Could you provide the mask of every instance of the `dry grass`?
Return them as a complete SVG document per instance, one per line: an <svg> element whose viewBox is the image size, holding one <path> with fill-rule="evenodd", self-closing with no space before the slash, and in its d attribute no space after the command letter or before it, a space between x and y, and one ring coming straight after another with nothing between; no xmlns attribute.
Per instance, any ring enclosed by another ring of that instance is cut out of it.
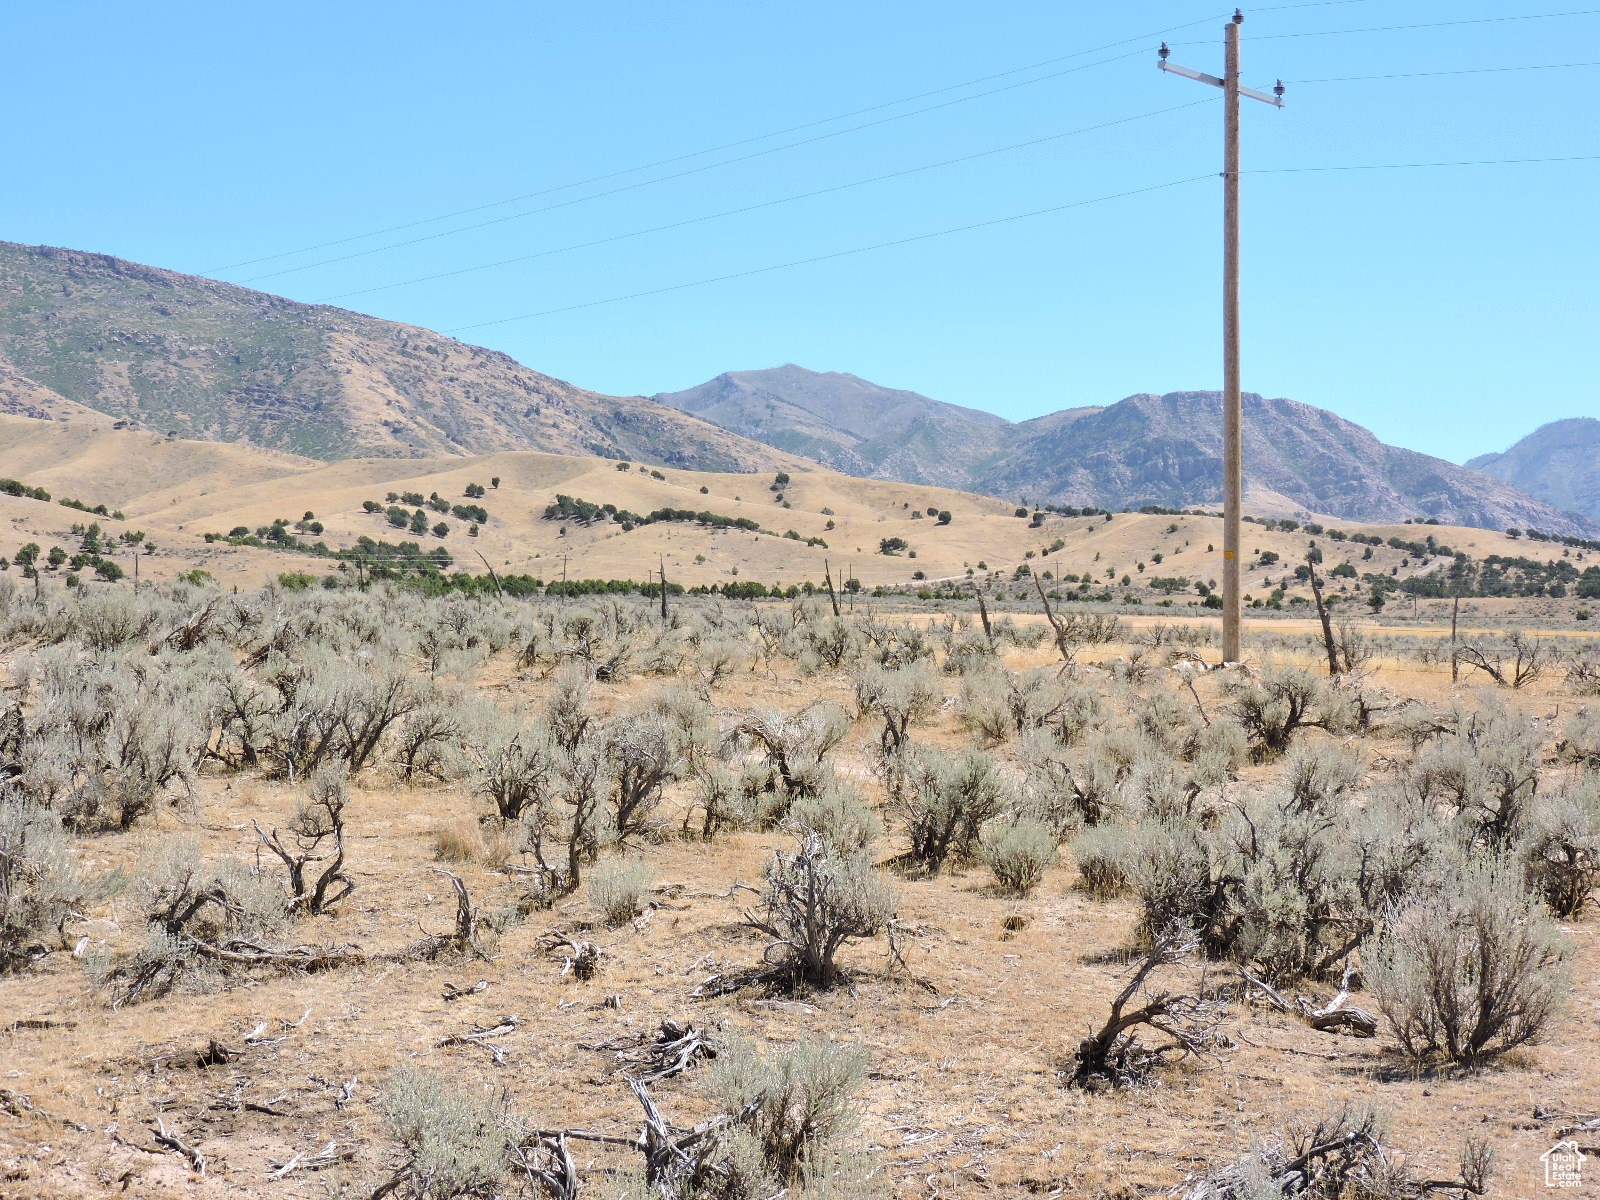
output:
<svg viewBox="0 0 1600 1200"><path fill-rule="evenodd" d="M482 502L492 516L477 540L452 516L450 537L416 539L449 549L459 566L480 571L479 552L498 570L551 580L568 577L645 580L664 561L670 580L690 586L753 580L767 584L821 583L826 559L837 581L851 574L867 586L911 584L919 570L931 582L999 572L998 586L1032 606L1031 584L1010 579L1016 567L1094 577L1096 590L1159 575L1220 579L1221 522L1211 517L1117 514L1114 519L1049 517L1036 529L1006 502L949 490L845 476L807 462L783 460L792 480L778 504L768 475L618 471L613 461L528 452L324 463L237 445L169 440L146 431L112 430L109 422L46 422L0 415L0 457L6 474L66 495L124 510L128 523L102 522L110 530L143 528L159 549L140 561L145 578L170 578L198 566L226 584L255 587L285 572L329 573L331 560L204 541L202 535L316 513L330 546L351 546L360 535L393 541L412 537L362 509L362 501L408 490L460 500L468 483L503 480ZM754 519L765 529L823 538L827 549L776 537L674 523L641 526L625 534L617 525L564 526L541 516L558 491L643 512L666 506ZM0 495L0 551L7 557L26 541L75 547L70 525L93 519L59 506ZM1492 554L1550 557L1561 550L1470 528L1366 525L1324 516L1326 525L1411 540L1428 534L1477 558ZM1527 601L1476 600L1463 604L1464 629L1497 628L1508 622L1574 631L1573 614L1584 602L1569 599ZM1303 559L1310 536L1246 525L1245 550L1277 552L1277 565L1247 567L1243 587L1263 597ZM1349 558L1361 570L1409 574L1433 569L1385 546L1364 562L1361 547L1322 540L1328 570ZM1391 602L1384 627L1437 637L1447 604ZM1314 617L1253 613L1287 632L1312 632ZM1199 615L1192 590L1149 620ZM918 556L879 554L879 541L904 537ZM1363 587L1330 580L1330 590L1358 608ZM955 514L947 527L924 515L929 507ZM1252 511L1289 511L1265 495Z"/></svg>
<svg viewBox="0 0 1600 1200"><path fill-rule="evenodd" d="M750 993L699 1001L690 992L713 971L756 963L761 944L737 926L740 908L780 835L740 832L706 844L667 840L644 853L666 902L643 921L599 929L583 895L504 931L489 962L370 965L323 975L263 978L241 987L108 1011L70 955L53 954L36 974L0 980L0 1088L29 1097L43 1115L0 1115L0 1194L9 1197L362 1195L387 1174L376 1106L389 1067L406 1061L508 1094L535 1121L628 1131L638 1113L606 1055L581 1048L674 1019L735 1030L772 1047L813 1035L862 1045L871 1058L863 1134L880 1152L895 1193L911 1196L1132 1196L1160 1192L1203 1164L1227 1158L1284 1120L1347 1098L1377 1104L1393 1116L1394 1143L1425 1175L1448 1176L1463 1137L1486 1136L1501 1158L1497 1195L1534 1195L1539 1161L1562 1117L1594 1115L1600 1075L1600 924L1591 918L1566 929L1575 947L1574 996L1556 1037L1483 1074L1405 1077L1385 1039L1364 1042L1319 1034L1280 1014L1236 1005L1227 1016L1236 1043L1217 1057L1137 1091L1093 1096L1064 1087L1058 1073L1120 985L1136 919L1128 903L1097 903L1078 889L1069 855L1026 902L998 895L981 867L898 884L910 976L892 974L881 941L846 952L859 977L851 989L777 1000ZM454 864L485 912L515 901L525 884L498 864L515 857L479 828L480 803L457 788L404 789L368 776L352 791L350 867L358 887L337 915L308 922L300 939L381 951L450 926L454 900L431 867L436 855ZM250 818L282 822L293 807L292 790L251 780L206 780L198 817L164 812L131 833L101 837L83 846L85 866L133 863L142 845L181 829L199 835L208 854L253 854ZM715 697L720 707L799 707L820 695L848 702L848 679L747 676L734 678ZM589 984L565 976L540 937L553 928L600 941L603 971ZM441 1038L510 1011L524 1018L500 1068L473 1046L438 1047ZM357 1147L354 1162L271 1182L268 1165L332 1142ZM1393 691L1443 698L1449 691L1447 670L1385 666L1378 679ZM485 682L511 706L536 708L547 684L494 663ZM154 1146L148 1129L158 1117L208 1157L205 1179ZM863 721L839 753L842 774L866 782L876 733ZM695 1117L699 1100L687 1079L658 1086L662 1107L681 1120ZM596 692L603 708L619 708L657 684L641 679ZM965 743L954 713L917 732L938 747ZM238 1054L227 1063L195 1069L192 1052L213 1037ZM123 924L113 946L133 938L126 899L95 915ZM489 988L458 1003L444 1000L444 986L482 978ZM1548 684L1513 702L1538 713L1559 700ZM244 1036L265 1020L274 1043L248 1046ZM1043 651L1011 655L1013 666L1048 661ZM1248 769L1242 787L1266 779L1269 768ZM877 848L882 861L904 848L893 839ZM341 1083L354 1079L353 1099L335 1103Z"/></svg>

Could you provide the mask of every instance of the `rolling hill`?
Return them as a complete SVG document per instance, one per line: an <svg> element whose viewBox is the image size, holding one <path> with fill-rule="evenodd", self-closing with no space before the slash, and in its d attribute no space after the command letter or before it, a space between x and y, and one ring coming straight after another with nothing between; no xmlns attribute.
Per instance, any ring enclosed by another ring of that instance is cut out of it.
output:
<svg viewBox="0 0 1600 1200"><path fill-rule="evenodd" d="M603 396L532 371L506 356L421 329L89 253L0 242L0 412L62 420L92 419L94 412L180 438L246 443L323 460L481 453L517 449L635 459L666 465L728 471L767 469L783 460L765 447L646 399Z"/></svg>
<svg viewBox="0 0 1600 1200"><path fill-rule="evenodd" d="M1121 592L1159 578L1212 582L1220 573L1221 521L1211 516L1139 514L1019 519L1008 502L941 488L851 476L819 467L793 467L780 499L769 476L627 467L610 460L512 450L479 456L351 459L332 463L244 446L173 439L139 429L0 416L0 459L7 475L52 493L50 502L0 493L0 559L9 560L28 542L75 552L85 525L97 521L112 548L106 552L132 576L136 559L123 533L144 533L137 565L142 579L168 579L198 568L225 584L254 587L286 573L336 574L336 560L263 545L235 544L214 535L317 522L301 539L349 549L362 537L450 553L453 569L481 573L486 562L502 574L643 581L664 563L670 579L687 586L753 581L767 585L821 582L825 568L870 586L978 578L1025 601L1032 591L1021 567ZM1285 565L1304 558L1308 533L1248 525L1246 589L1265 596L1278 582L1296 586ZM487 489L475 502L488 512L475 538L463 518L427 511L428 530L418 534L392 526L383 510L390 492L461 504L474 483ZM561 494L646 515L664 509L749 521L754 530L680 519L633 524L546 516ZM1328 542L1328 561L1401 578L1439 568L1394 546ZM1429 526L1426 533L1475 556L1529 554L1529 546L1488 530ZM1346 526L1409 543L1421 536L1415 525ZM122 514L122 518L92 516L58 502L67 498ZM1330 576L1329 587L1354 599L1364 584ZM60 589L67 566L44 571L43 587ZM881 553L885 538L906 543L899 553ZM1199 603L1191 585L1173 603ZM441 519L449 528L441 537L430 526ZM944 525L928 511L952 514Z"/></svg>
<svg viewBox="0 0 1600 1200"><path fill-rule="evenodd" d="M1551 422L1526 436L1503 453L1482 455L1469 461L1466 466L1495 477L1554 506L1600 521L1600 420L1585 417Z"/></svg>
<svg viewBox="0 0 1600 1200"><path fill-rule="evenodd" d="M985 494L1081 506L1128 507L1206 505L1221 501L1221 401L1217 391L1134 395L1110 406L1073 408L1017 423L837 373L817 373L792 365L770 370L727 373L697 388L655 397L733 431L820 460L851 474L931 482ZM1248 498L1254 510L1272 513L1323 513L1349 520L1395 522L1418 516L1488 528L1531 526L1554 533L1595 537L1600 519L1465 467L1382 443L1369 431L1326 410L1288 400L1245 395L1245 422Z"/></svg>

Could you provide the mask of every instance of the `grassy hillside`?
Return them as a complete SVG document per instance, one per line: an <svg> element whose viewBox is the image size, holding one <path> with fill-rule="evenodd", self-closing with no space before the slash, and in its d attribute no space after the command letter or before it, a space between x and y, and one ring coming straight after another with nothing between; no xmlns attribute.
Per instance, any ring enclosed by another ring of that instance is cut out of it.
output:
<svg viewBox="0 0 1600 1200"><path fill-rule="evenodd" d="M23 544L77 551L83 526L98 519L124 572L134 571L134 546L116 541L124 533L144 533L137 564L142 578L168 578L199 568L227 584L251 587L285 573L340 574L334 559L226 540L237 529L253 536L277 522L303 542L350 550L362 539L449 553L452 571L525 575L542 579L650 579L663 563L672 582L688 587L757 582L767 587L856 578L865 588L982 582L988 591L1033 605L1032 572L1058 592L1205 614L1199 586L1220 579L1221 521L1213 516L1119 513L1112 516L1016 515L1013 505L971 494L843 475L820 468L794 471L780 494L771 474L688 473L596 459L523 452L403 460L361 459L331 464L243 447L165 439L143 432L0 417L0 455L9 474L52 493L51 503L0 494L0 556L10 559ZM1390 538L1409 546L1427 539L1481 563L1490 556L1566 564L1570 574L1594 566L1600 554L1467 527L1357 524L1322 518L1348 536L1339 541L1306 529L1247 523L1245 592L1254 600L1293 612L1309 600L1309 587L1292 574L1313 544L1321 548L1328 592L1363 612L1377 576L1394 583L1447 568L1449 559L1389 545ZM754 524L758 531L677 520L636 524L546 517L546 510L562 496L643 516L666 508ZM1541 598L1530 612L1563 620L1587 603L1569 586L1564 596ZM434 495L439 506L479 505L489 517L471 537L472 520L428 506ZM389 523L390 493L406 517L425 512L421 533ZM62 497L124 514L121 521L61 506ZM59 586L66 567L45 573L47 586ZM893 554L880 552L894 538L906 544ZM1391 594L1391 609L1408 603Z"/></svg>

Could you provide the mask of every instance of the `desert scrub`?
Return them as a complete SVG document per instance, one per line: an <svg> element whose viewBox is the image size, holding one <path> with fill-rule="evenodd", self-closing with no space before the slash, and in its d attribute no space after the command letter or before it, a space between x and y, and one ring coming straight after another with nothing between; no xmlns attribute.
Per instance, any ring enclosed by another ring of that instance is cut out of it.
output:
<svg viewBox="0 0 1600 1200"><path fill-rule="evenodd" d="M520 821L526 813L532 819L548 806L562 752L549 727L541 723L520 724L490 703L475 705L463 725L462 735L473 768L472 781L476 790L491 800L496 818L506 822Z"/></svg>
<svg viewBox="0 0 1600 1200"><path fill-rule="evenodd" d="M877 839L882 830L882 824L876 813L852 790L836 783L817 796L798 799L791 808L787 823L802 837L814 833L821 838L831 853L848 855L863 852Z"/></svg>
<svg viewBox="0 0 1600 1200"><path fill-rule="evenodd" d="M289 919L289 906L280 887L266 874L237 859L225 858L209 864L202 858L197 840L167 836L146 851L133 875L130 888L135 907L145 919L146 943L128 959L116 963L103 956L85 959L90 978L109 993L113 1006L163 996L178 988L201 988L229 975L234 968L222 950L241 942L252 945L281 929Z"/></svg>
<svg viewBox="0 0 1600 1200"><path fill-rule="evenodd" d="M165 799L189 796L206 736L196 711L202 699L188 664L150 660L148 655L132 654L93 659L66 647L52 647L19 666L20 683L35 699L25 738L18 737L14 748L0 747L0 765L27 797L53 810L68 829L82 833L127 828Z"/></svg>
<svg viewBox="0 0 1600 1200"><path fill-rule="evenodd" d="M1018 734L1033 730L1050 730L1062 744L1075 745L1089 729L1104 725L1108 715L1100 690L1061 677L1054 670L1036 669L1019 675L999 669L967 674L962 681L962 721L987 744L999 744Z"/></svg>
<svg viewBox="0 0 1600 1200"><path fill-rule="evenodd" d="M1026 818L992 823L982 835L981 856L1000 886L1015 895L1026 897L1038 886L1047 870L1057 862L1058 849L1054 831L1042 822Z"/></svg>
<svg viewBox="0 0 1600 1200"><path fill-rule="evenodd" d="M406 1064L393 1070L383 1102L384 1127L401 1152L401 1162L394 1176L395 1187L415 1200L449 1200L456 1197L496 1194L505 1178L512 1138L508 1118L481 1094L449 1083L431 1073Z"/></svg>
<svg viewBox="0 0 1600 1200"><path fill-rule="evenodd" d="M1071 853L1078 869L1079 885L1091 898L1103 901L1127 894L1131 888L1126 869L1131 855L1130 844L1136 836L1132 829L1120 823L1108 823L1085 828L1074 837L1071 844Z"/></svg>
<svg viewBox="0 0 1600 1200"><path fill-rule="evenodd" d="M1395 909L1366 957L1372 990L1404 1054L1419 1064L1442 1060L1474 1068L1518 1046L1540 1040L1552 1024L1568 985L1565 963L1570 951L1538 899L1527 891L1519 864L1505 858L1476 856L1433 874Z"/></svg>
<svg viewBox="0 0 1600 1200"><path fill-rule="evenodd" d="M886 756L902 754L906 748L910 724L932 714L942 697L942 688L925 664L918 662L901 668L891 669L874 666L857 675L853 684L858 714L863 718L875 715L883 722L880 732L880 752Z"/></svg>
<svg viewBox="0 0 1600 1200"><path fill-rule="evenodd" d="M654 885L654 873L645 865L635 860L618 860L599 864L588 875L587 894L590 901L600 913L607 926L614 927L625 924L643 913Z"/></svg>
<svg viewBox="0 0 1600 1200"><path fill-rule="evenodd" d="M762 1058L746 1041L736 1040L721 1049L702 1086L717 1112L750 1115L722 1133L734 1178L716 1196L778 1196L799 1184L802 1196L866 1195L864 1173L851 1172L852 1160L850 1141L860 1117L856 1095L865 1079L868 1059L859 1048L808 1038L773 1058Z"/></svg>
<svg viewBox="0 0 1600 1200"><path fill-rule="evenodd" d="M737 752L753 755L771 769L771 803L763 808L761 823L771 826L783 817L796 798L819 794L833 777L827 758L848 733L852 722L842 707L829 701L817 701L792 716L776 710L744 714L735 721L728 741Z"/></svg>
<svg viewBox="0 0 1600 1200"><path fill-rule="evenodd" d="M1234 715L1246 732L1252 758L1258 762L1272 761L1285 753L1297 732L1310 728L1339 728L1342 705L1328 683L1300 666L1270 663L1262 668L1258 678L1243 677L1229 678L1227 685Z"/></svg>
<svg viewBox="0 0 1600 1200"><path fill-rule="evenodd" d="M759 910L745 913L745 924L773 940L764 958L779 965L797 981L825 988L839 981L842 973L835 956L848 943L885 932L894 918L895 903L892 891L864 854L834 853L816 833L805 835L791 854L776 850L768 865Z"/></svg>
<svg viewBox="0 0 1600 1200"><path fill-rule="evenodd" d="M1600 766L1600 715L1581 710L1570 718L1566 725L1560 747L1561 752L1574 761L1593 767Z"/></svg>
<svg viewBox="0 0 1600 1200"><path fill-rule="evenodd" d="M1540 731L1493 700L1468 715L1457 714L1455 727L1440 734L1416 757L1406 774L1407 783L1423 801L1452 807L1464 835L1498 850L1508 847L1520 835L1544 774Z"/></svg>
<svg viewBox="0 0 1600 1200"><path fill-rule="evenodd" d="M663 712L653 706L621 715L604 727L603 744L611 778L612 800L609 823L614 840L621 846L636 838L654 837L661 828L655 814L665 786L679 777L686 760L675 744L674 731Z"/></svg>
<svg viewBox="0 0 1600 1200"><path fill-rule="evenodd" d="M971 747L953 758L919 747L908 756L902 789L893 801L903 820L911 845L911 857L930 875L936 875L947 861L966 863L974 860L983 826L1006 809L1012 797L989 755Z"/></svg>
<svg viewBox="0 0 1600 1200"><path fill-rule="evenodd" d="M120 884L120 874L89 881L81 876L69 852L65 835L56 815L21 796L14 788L0 786L0 974L21 969L51 949L46 939L63 944L65 924L81 906L110 894Z"/></svg>
<svg viewBox="0 0 1600 1200"><path fill-rule="evenodd" d="M1600 781L1588 776L1561 791L1541 795L1528 822L1521 849L1529 886L1542 896L1556 916L1569 919L1579 917L1600 884Z"/></svg>

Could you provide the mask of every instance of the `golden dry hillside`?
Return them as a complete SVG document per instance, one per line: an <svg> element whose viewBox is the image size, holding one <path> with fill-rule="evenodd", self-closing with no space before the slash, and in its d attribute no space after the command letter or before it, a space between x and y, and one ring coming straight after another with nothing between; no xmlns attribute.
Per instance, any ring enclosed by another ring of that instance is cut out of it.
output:
<svg viewBox="0 0 1600 1200"><path fill-rule="evenodd" d="M1220 519L1199 515L1138 513L1070 517L1052 513L1018 515L1010 503L951 490L847 476L793 458L781 464L791 482L778 490L775 475L674 471L601 459L523 452L413 459L356 459L331 464L243 446L172 439L106 423L71 423L0 417L0 473L52 493L51 503L0 494L0 550L8 557L29 541L71 552L79 539L72 529L96 518L57 503L65 498L123 513L124 521L102 521L109 535L142 530L155 552L138 555L141 578L168 578L199 568L226 583L252 587L284 573L327 574L338 566L331 558L227 542L228 533L315 521L322 532L298 531L299 540L347 551L362 538L449 552L454 569L542 578L647 580L664 564L670 581L688 587L755 581L767 586L822 583L825 568L868 587L986 581L991 590L1033 596L1023 565L1060 591L1188 609L1200 605L1198 585L1216 582L1220 566ZM1567 559L1581 572L1597 557L1593 552L1516 539L1486 529L1440 526L1361 526L1326 517L1325 527L1379 542L1376 546L1259 524L1246 525L1247 594L1266 603L1281 585L1286 609L1309 598L1309 588L1292 575L1313 544L1321 547L1330 593L1355 603L1371 590L1362 577L1381 574L1397 580L1440 570L1447 559L1390 547L1390 538L1412 544L1431 536L1440 547L1470 555ZM590 523L544 515L560 495L642 516L666 508L755 523L760 532L674 519L625 527L604 514ZM468 536L473 521L423 505L425 532L393 527L384 511L392 495L409 516L421 496L446 507L477 504L489 514L478 536ZM1520 606L1535 616L1568 619L1582 602L1570 595ZM133 574L133 548L124 546L120 562ZM1483 599L1474 610L1494 613L1505 605ZM906 548L885 555L883 544L901 539Z"/></svg>

